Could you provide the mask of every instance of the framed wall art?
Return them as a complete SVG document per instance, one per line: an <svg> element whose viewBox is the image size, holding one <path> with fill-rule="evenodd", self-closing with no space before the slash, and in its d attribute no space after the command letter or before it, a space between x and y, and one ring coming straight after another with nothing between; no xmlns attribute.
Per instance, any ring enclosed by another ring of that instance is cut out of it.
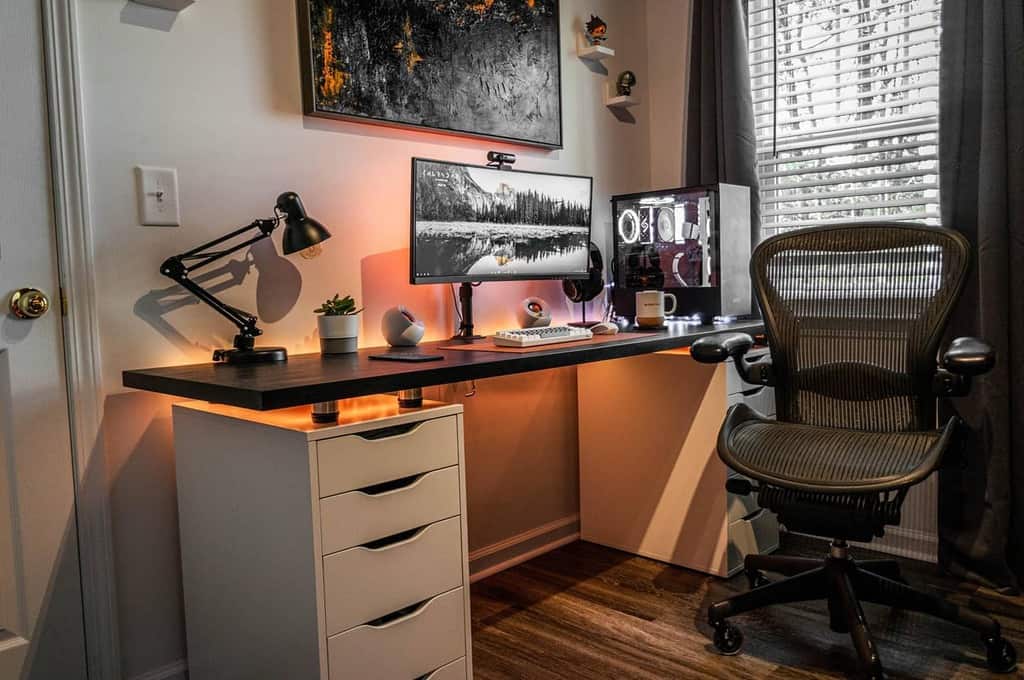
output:
<svg viewBox="0 0 1024 680"><path fill-rule="evenodd" d="M562 147L561 64L558 0L298 0L304 110L307 115L354 120L369 123L406 126L551 148Z"/></svg>

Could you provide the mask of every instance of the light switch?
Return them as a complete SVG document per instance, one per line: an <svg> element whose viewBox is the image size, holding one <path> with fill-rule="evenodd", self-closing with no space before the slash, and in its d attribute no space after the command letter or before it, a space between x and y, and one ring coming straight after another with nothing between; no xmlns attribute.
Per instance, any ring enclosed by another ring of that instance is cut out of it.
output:
<svg viewBox="0 0 1024 680"><path fill-rule="evenodd" d="M138 166L135 168L137 184L139 222L147 226L180 226L177 174L176 169Z"/></svg>

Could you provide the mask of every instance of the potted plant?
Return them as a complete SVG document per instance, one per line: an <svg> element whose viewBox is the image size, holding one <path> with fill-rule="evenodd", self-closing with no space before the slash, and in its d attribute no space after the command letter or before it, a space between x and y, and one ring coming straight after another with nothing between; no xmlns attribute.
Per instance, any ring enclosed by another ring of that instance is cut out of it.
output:
<svg viewBox="0 0 1024 680"><path fill-rule="evenodd" d="M356 352L358 347L359 315L363 308L357 308L354 300L350 295L342 298L337 294L332 298L327 300L314 312L319 315L318 325L322 354L342 354Z"/></svg>

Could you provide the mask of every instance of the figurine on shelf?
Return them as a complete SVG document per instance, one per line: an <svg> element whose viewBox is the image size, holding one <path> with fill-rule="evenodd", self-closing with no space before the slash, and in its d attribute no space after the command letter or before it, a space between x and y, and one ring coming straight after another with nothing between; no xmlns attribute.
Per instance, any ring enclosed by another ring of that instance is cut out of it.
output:
<svg viewBox="0 0 1024 680"><path fill-rule="evenodd" d="M616 88L618 96L630 96L633 88L637 83L636 75L631 71L628 70L621 73L617 79Z"/></svg>
<svg viewBox="0 0 1024 680"><path fill-rule="evenodd" d="M607 39L607 24L599 17L595 15L591 15L590 21L585 25L586 31L586 36L588 41L591 46L599 45Z"/></svg>

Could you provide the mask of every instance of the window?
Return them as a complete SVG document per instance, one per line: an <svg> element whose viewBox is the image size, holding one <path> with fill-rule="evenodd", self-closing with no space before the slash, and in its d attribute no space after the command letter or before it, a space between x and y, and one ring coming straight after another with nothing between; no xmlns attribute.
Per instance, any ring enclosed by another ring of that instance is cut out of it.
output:
<svg viewBox="0 0 1024 680"><path fill-rule="evenodd" d="M749 45L761 193L763 238L791 228L852 221L917 221L939 224L937 143L940 0L748 0Z"/></svg>

